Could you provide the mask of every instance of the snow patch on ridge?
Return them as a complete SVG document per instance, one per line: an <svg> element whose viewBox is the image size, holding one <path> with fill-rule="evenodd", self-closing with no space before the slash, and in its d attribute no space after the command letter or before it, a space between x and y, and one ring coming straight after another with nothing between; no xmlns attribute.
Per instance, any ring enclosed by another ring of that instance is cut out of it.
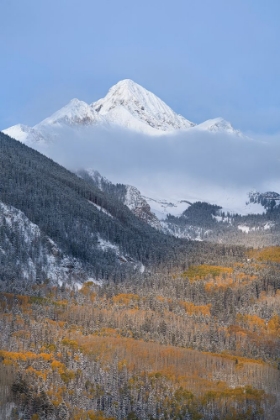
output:
<svg viewBox="0 0 280 420"><path fill-rule="evenodd" d="M107 211L107 210L100 206L95 203L91 202L93 201L88 200L89 203L95 207L100 211L108 216L112 218L114 218L114 216L110 215L112 214Z"/></svg>
<svg viewBox="0 0 280 420"><path fill-rule="evenodd" d="M276 225L272 222L268 222L260 226L256 226L240 225L237 226L239 230L240 230L244 233L248 234L250 232L261 231L265 231L270 230Z"/></svg>
<svg viewBox="0 0 280 420"><path fill-rule="evenodd" d="M120 250L118 246L114 244L109 241L104 239L99 235L98 238L98 247L103 251L111 250L115 253L121 265L122 264L128 264L133 266L133 268L142 274L145 270L145 266L141 263L135 260L128 255L123 255Z"/></svg>
<svg viewBox="0 0 280 420"><path fill-rule="evenodd" d="M184 211L192 204L193 200L177 200L157 199L144 196L143 197L149 204L151 208L151 211L161 220L165 220L168 214L170 214L174 216L181 216Z"/></svg>

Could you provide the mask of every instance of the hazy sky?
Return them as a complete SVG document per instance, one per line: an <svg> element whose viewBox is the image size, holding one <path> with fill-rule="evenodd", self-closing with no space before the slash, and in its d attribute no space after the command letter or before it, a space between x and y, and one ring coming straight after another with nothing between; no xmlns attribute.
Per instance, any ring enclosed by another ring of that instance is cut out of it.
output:
<svg viewBox="0 0 280 420"><path fill-rule="evenodd" d="M109 87L124 78L130 78L155 93L175 110L194 122L200 122L213 117L222 116L241 130L272 134L280 131L280 0L143 0L139 1L123 0L0 0L1 23L0 28L1 79L0 90L0 130L19 122L33 125L61 107L74 97L91 102L105 95Z"/></svg>

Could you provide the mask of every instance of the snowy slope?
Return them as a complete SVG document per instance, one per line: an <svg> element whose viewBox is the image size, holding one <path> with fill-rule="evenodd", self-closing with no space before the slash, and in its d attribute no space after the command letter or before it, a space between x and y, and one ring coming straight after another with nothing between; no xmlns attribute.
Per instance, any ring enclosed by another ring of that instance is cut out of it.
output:
<svg viewBox="0 0 280 420"><path fill-rule="evenodd" d="M2 234L2 238L0 244L0 263L17 267L19 277L31 282L35 282L39 277L41 282L47 279L56 284L69 283L69 275L74 285L89 279L88 273L82 268L82 264L76 259L65 255L54 241L43 233L38 226L30 221L23 212L16 208L5 204L0 201L0 229ZM102 236L98 234L97 248L105 252L109 249L114 253L121 264L125 263L137 270L143 272L143 265L138 261L132 258L128 255L123 255L118 246L102 238ZM101 207L91 203L99 208L100 211L105 213L112 217L106 210Z"/></svg>
<svg viewBox="0 0 280 420"><path fill-rule="evenodd" d="M33 128L40 131L44 127L58 124L79 125L84 125L97 123L98 117L92 108L85 102L79 100L75 98L71 100L68 104L56 112L51 116L45 119Z"/></svg>
<svg viewBox="0 0 280 420"><path fill-rule="evenodd" d="M0 257L2 253L2 264L6 262L3 258L13 259L13 264L17 266L22 277L29 281L34 281L44 273L44 279L48 279L55 283L66 281L70 273L74 279L85 275L78 262L72 258L69 258L63 254L55 242L50 238L44 235L38 226L30 221L23 212L13 207L0 202L0 228L2 228L3 237L1 241L0 252Z"/></svg>
<svg viewBox="0 0 280 420"><path fill-rule="evenodd" d="M25 143L29 142L34 143L35 147L36 143L40 142L44 143L46 140L42 133L37 129L21 124L17 124L5 130L3 130L4 133L17 140L23 142L21 143Z"/></svg>
<svg viewBox="0 0 280 420"><path fill-rule="evenodd" d="M155 95L131 80L128 79L121 81L111 88L105 98L99 100L90 106L100 115L105 116L108 121L117 124L121 123L122 126L128 127L133 129L134 126L139 128L149 127L153 129L165 132L167 131L187 129L194 126L195 124L187 120L182 116L177 114L167 105ZM148 133L153 133L150 129Z"/></svg>
<svg viewBox="0 0 280 420"><path fill-rule="evenodd" d="M144 196L143 197L151 207L151 211L156 215L159 220L163 220L166 219L167 215L170 214L174 216L181 216L182 213L190 206L191 202L188 200L177 200L157 199Z"/></svg>
<svg viewBox="0 0 280 420"><path fill-rule="evenodd" d="M202 123L197 125L195 128L197 130L203 130L213 132L224 132L228 134L234 134L242 137L242 133L240 131L233 128L230 122L227 121L220 117L214 119L210 119Z"/></svg>

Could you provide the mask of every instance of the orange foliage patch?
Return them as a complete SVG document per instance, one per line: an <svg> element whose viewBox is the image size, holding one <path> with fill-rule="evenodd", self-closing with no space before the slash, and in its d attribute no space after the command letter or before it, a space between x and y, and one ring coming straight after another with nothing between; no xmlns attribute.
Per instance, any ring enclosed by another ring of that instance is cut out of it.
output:
<svg viewBox="0 0 280 420"><path fill-rule="evenodd" d="M223 274L231 274L233 271L233 269L229 267L218 266L206 265L201 265L197 266L191 266L187 271L182 274L187 277L191 280L197 280L206 278L208 276L214 277L214 278L219 276Z"/></svg>
<svg viewBox="0 0 280 420"><path fill-rule="evenodd" d="M262 330L266 328L266 324L264 319L261 318L256 315L243 315L237 314L237 315L236 319L239 324L246 326L244 327L252 331L257 331L261 332Z"/></svg>
<svg viewBox="0 0 280 420"><path fill-rule="evenodd" d="M121 293L123 294L119 294L113 297L113 302L117 304L129 305L131 303L138 303L140 299L140 298L138 295L134 294L129 294Z"/></svg>
<svg viewBox="0 0 280 420"><path fill-rule="evenodd" d="M259 250L253 249L255 250L250 250L248 253L249 258L254 258L260 261L268 261L278 263L280 263L280 247L278 246L272 246L274 247L269 247Z"/></svg>
<svg viewBox="0 0 280 420"><path fill-rule="evenodd" d="M237 272L239 273L234 273L228 276L224 276L226 275L215 277L214 279L208 280L205 286L205 289L207 292L216 291L230 287L232 288L236 287L245 286L245 285L250 283L258 277L254 275L246 275L246 274L241 272L241 273Z"/></svg>
<svg viewBox="0 0 280 420"><path fill-rule="evenodd" d="M111 417L107 417L101 412L95 412L91 410L89 411L80 410L76 410L76 412L73 417L73 420L113 420L115 419Z"/></svg>
<svg viewBox="0 0 280 420"><path fill-rule="evenodd" d="M15 362L19 361L23 361L25 362L29 360L38 360L42 359L46 361L48 361L52 360L52 355L45 353L41 353L37 354L29 351L27 352L11 352L0 350L0 355L3 359L10 360Z"/></svg>
<svg viewBox="0 0 280 420"><path fill-rule="evenodd" d="M274 334L280 337L280 316L278 315L274 315L268 322L267 326L270 333Z"/></svg>
<svg viewBox="0 0 280 420"><path fill-rule="evenodd" d="M118 362L118 367L121 371L125 366L130 372L135 372L136 376L136 380L139 380L139 375L149 373L149 375L157 377L161 376L187 389L189 389L197 395L201 395L209 390L222 391L226 388L226 382L216 382L213 377L213 373L221 369L231 375L234 369L238 366L238 371L247 371L249 376L251 371L257 373L256 369L273 369L266 366L265 362L224 354L214 354L201 352L194 350L162 345L152 342L146 342L130 338L116 337L84 336L80 333L76 332L73 338L78 342L80 350L88 356L100 361L104 368L111 366L117 358Z"/></svg>
<svg viewBox="0 0 280 420"><path fill-rule="evenodd" d="M210 316L210 314L211 304L205 305L196 305L191 302L180 301L180 306L184 308L187 314L188 313L190 315L199 315Z"/></svg>

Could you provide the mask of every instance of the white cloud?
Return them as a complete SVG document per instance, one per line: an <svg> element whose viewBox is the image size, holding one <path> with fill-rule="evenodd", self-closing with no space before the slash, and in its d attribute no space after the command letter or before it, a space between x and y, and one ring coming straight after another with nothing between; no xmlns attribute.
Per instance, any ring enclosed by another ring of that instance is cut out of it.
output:
<svg viewBox="0 0 280 420"><path fill-rule="evenodd" d="M99 170L101 174L114 182L128 183L137 186L146 194L163 197L203 199L221 204L225 207L237 205L239 200L244 203L247 193L252 190L265 191L272 189L279 192L280 180L280 136L259 137L254 140L229 134L205 132L186 131L155 137L139 134L119 128L103 128L90 126L77 129L62 127L56 129L54 139L47 148L39 148L42 152L72 170L90 167Z"/></svg>

